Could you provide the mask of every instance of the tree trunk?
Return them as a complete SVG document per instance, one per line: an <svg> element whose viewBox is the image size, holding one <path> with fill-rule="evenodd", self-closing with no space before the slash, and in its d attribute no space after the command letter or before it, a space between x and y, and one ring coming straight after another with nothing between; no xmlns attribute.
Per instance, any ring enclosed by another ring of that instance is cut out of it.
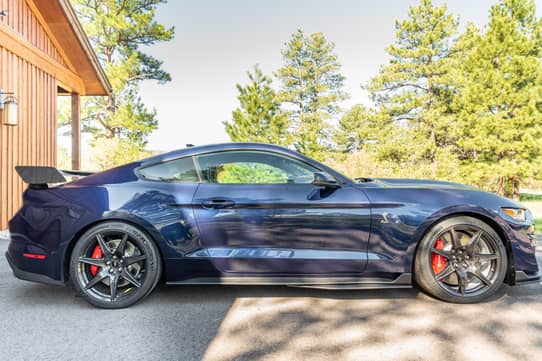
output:
<svg viewBox="0 0 542 361"><path fill-rule="evenodd" d="M515 177L512 177L512 199L516 200L514 201L519 201L520 199L520 180L517 176L513 176Z"/></svg>
<svg viewBox="0 0 542 361"><path fill-rule="evenodd" d="M497 184L496 191L497 194L503 196L505 195L505 177L503 176L499 176L497 180Z"/></svg>

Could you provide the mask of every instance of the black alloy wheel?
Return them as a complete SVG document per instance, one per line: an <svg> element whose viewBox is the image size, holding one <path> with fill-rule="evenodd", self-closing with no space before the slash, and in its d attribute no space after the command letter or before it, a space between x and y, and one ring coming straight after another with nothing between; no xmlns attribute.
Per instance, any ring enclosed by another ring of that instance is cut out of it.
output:
<svg viewBox="0 0 542 361"><path fill-rule="evenodd" d="M72 252L70 264L70 276L75 287L87 301L96 306L104 308L120 308L129 306L145 297L154 289L160 278L161 272L161 263L158 251L153 241L144 233L134 226L120 222L108 222L97 225L85 233L77 242Z"/></svg>
<svg viewBox="0 0 542 361"><path fill-rule="evenodd" d="M503 242L495 230L485 223L475 218L462 216L448 219L434 226L421 241L416 255L415 268L416 281L425 291L442 300L459 303L470 303L477 302L492 295L501 287L505 277L507 268L507 255Z"/></svg>

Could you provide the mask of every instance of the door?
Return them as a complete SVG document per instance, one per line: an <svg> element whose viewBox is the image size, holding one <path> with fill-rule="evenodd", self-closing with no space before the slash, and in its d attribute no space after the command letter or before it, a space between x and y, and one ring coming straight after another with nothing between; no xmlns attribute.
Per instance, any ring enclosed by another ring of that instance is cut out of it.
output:
<svg viewBox="0 0 542 361"><path fill-rule="evenodd" d="M300 160L274 153L258 151L226 151L195 156L196 165L199 169L202 182L198 188L193 200L195 216L200 233L201 248L189 256L208 258L220 272L228 273L292 275L312 275L357 274L363 272L367 259L367 249L370 230L370 211L368 199L361 191L346 185L333 190L311 184L315 172L321 170Z"/></svg>

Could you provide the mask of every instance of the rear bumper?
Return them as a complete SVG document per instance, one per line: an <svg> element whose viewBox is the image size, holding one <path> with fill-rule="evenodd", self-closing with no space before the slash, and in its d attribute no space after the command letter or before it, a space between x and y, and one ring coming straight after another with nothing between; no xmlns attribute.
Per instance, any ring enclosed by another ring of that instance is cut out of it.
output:
<svg viewBox="0 0 542 361"><path fill-rule="evenodd" d="M521 285L526 284L537 283L542 282L542 273L538 273L533 275L530 275L522 271L516 271L515 276L515 285Z"/></svg>
<svg viewBox="0 0 542 361"><path fill-rule="evenodd" d="M61 281L53 279L45 275L31 272L25 271L16 266L14 262L11 258L8 252L6 252L5 255L9 265L13 272L14 276L22 280L40 283L52 285L64 286L64 283Z"/></svg>

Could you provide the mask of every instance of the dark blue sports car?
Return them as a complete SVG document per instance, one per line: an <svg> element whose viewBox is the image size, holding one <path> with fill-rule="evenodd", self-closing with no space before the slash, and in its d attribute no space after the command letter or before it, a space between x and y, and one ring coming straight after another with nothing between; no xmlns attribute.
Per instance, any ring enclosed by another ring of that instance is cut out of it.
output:
<svg viewBox="0 0 542 361"><path fill-rule="evenodd" d="M93 305L106 308L126 307L148 295L161 280L174 285L199 284L282 285L331 289L352 289L410 287L415 283L431 295L446 301L464 303L477 302L493 294L506 282L510 285L540 281L535 255L534 222L531 213L513 201L460 184L434 181L385 179L349 179L326 166L292 151L271 145L244 142L188 148L156 156L55 186L47 185L66 181L58 170L45 167L18 167L19 174L30 185L24 194L24 205L9 223L11 241L6 255L15 275L25 280L62 285L69 281Z"/></svg>

